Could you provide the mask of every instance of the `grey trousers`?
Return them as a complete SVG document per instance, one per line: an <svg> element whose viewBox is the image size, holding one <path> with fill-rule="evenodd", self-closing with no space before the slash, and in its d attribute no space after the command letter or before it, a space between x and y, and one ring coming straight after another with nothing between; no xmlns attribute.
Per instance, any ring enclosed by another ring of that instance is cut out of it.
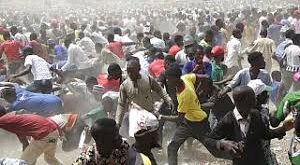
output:
<svg viewBox="0 0 300 165"><path fill-rule="evenodd" d="M205 120L204 120L200 122L192 122L185 119L184 120L179 126L178 126L176 130L173 138L171 142L168 147L168 159L169 165L177 165L178 163L178 158L177 160L178 154L179 153L177 153L180 147L187 139L191 137L196 139L200 141L210 152L211 148L207 146L203 143L207 135L210 131L209 124L206 118Z"/></svg>

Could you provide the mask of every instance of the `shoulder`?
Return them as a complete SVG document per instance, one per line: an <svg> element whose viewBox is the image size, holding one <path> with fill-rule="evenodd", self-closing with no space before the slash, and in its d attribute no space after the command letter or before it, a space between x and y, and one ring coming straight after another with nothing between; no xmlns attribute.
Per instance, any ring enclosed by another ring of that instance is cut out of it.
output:
<svg viewBox="0 0 300 165"><path fill-rule="evenodd" d="M186 74L181 77L182 80L190 82L191 81L193 83L195 83L197 75L196 77L196 74L192 73L188 73L190 74Z"/></svg>
<svg viewBox="0 0 300 165"><path fill-rule="evenodd" d="M248 72L249 72L249 68L246 68L239 70L236 75L240 75L245 74Z"/></svg>
<svg viewBox="0 0 300 165"><path fill-rule="evenodd" d="M263 69L260 69L260 72L265 75L268 75L269 78L270 76L267 70Z"/></svg>

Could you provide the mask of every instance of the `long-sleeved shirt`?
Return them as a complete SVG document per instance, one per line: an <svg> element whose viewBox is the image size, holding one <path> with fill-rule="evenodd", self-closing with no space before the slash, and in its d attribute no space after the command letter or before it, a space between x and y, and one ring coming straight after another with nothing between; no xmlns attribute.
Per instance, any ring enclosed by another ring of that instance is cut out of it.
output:
<svg viewBox="0 0 300 165"><path fill-rule="evenodd" d="M199 72L195 74L205 74L209 76L211 76L212 70L212 66L209 61L203 60L203 69ZM184 65L182 69L182 73L185 74L191 73L196 66L198 64L195 61L195 60L188 62Z"/></svg>
<svg viewBox="0 0 300 165"><path fill-rule="evenodd" d="M77 70L78 69L83 69L90 68L92 65L92 61L85 55L83 50L77 45L73 44L71 44L68 49L68 58L66 64L62 67L62 71L70 70L71 68L75 66Z"/></svg>
<svg viewBox="0 0 300 165"><path fill-rule="evenodd" d="M229 68L231 68L235 66L238 66L238 60L239 58L237 57L241 56L241 41L238 39L232 36L231 40L227 43L227 55L225 57L225 65Z"/></svg>
<svg viewBox="0 0 300 165"><path fill-rule="evenodd" d="M272 39L266 38L260 38L254 41L254 46L248 51L252 52L257 51L262 53L266 62L268 62L272 59L272 55L273 55L276 49L275 43Z"/></svg>
<svg viewBox="0 0 300 165"><path fill-rule="evenodd" d="M116 122L120 124L124 114L128 109L130 103L133 102L140 106L144 109L148 111L152 112L154 108L153 105L154 105L155 97L153 96L154 92L158 94L158 96L168 103L172 101L168 94L166 92L154 79L149 76L142 74L141 73L141 78L137 80L137 87L134 86L134 82L129 78L128 78L121 84L120 89L118 103L116 114Z"/></svg>
<svg viewBox="0 0 300 165"><path fill-rule="evenodd" d="M232 80L227 86L231 88L232 89L239 86L244 86L248 84L250 82L251 78L250 73L250 69L248 68L244 68L237 73ZM271 85L272 84L270 75L269 75L267 71L263 69L261 69L257 77L257 79L263 80L261 81L267 85Z"/></svg>

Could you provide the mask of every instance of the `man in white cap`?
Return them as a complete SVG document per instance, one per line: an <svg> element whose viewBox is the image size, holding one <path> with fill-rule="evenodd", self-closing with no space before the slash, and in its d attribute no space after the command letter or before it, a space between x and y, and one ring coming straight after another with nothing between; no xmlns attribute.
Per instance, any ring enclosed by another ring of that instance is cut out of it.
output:
<svg viewBox="0 0 300 165"><path fill-rule="evenodd" d="M269 114L269 110L265 105L267 104L269 97L268 92L271 92L273 87L265 85L260 79L256 79L250 81L247 86L248 86L253 89L254 92L256 96L256 101L257 107L256 107L260 112L261 115L263 119L263 121L267 128L269 127L269 121L270 119ZM270 145L270 140L263 140L262 142L265 155L265 159L267 160L268 164L278 164L277 159L276 161L276 156L275 154L271 152ZM291 122L292 121L287 121L287 123Z"/></svg>

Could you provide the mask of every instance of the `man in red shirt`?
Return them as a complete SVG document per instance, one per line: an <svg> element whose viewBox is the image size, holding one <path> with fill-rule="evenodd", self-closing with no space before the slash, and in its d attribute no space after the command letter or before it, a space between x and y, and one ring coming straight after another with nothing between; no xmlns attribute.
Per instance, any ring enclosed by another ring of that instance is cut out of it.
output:
<svg viewBox="0 0 300 165"><path fill-rule="evenodd" d="M47 53L45 53L45 51L43 49L43 45L37 41L38 37L36 33L31 33L30 35L30 39L29 46L32 47L34 55L36 55L42 58L48 62L50 62L50 59Z"/></svg>
<svg viewBox="0 0 300 165"><path fill-rule="evenodd" d="M22 65L22 63L20 57L20 50L22 47L21 43L17 41L11 39L11 36L9 32L4 30L3 37L5 41L0 45L0 58L1 58L3 53L5 54L8 62L8 74L15 74Z"/></svg>
<svg viewBox="0 0 300 165"><path fill-rule="evenodd" d="M134 42L122 43L124 42L114 41L114 34L108 34L107 39L109 43L107 46L107 47L109 50L120 58L123 59L125 58L125 55L123 50L123 46L125 46L134 45L135 43Z"/></svg>
<svg viewBox="0 0 300 165"><path fill-rule="evenodd" d="M120 85L122 81L122 71L120 67L117 63L113 63L109 65L108 70L108 75L106 74L99 74L97 78L97 83L103 87L104 87L104 92L111 91L119 92Z"/></svg>
<svg viewBox="0 0 300 165"><path fill-rule="evenodd" d="M163 52L158 52L155 54L155 58L153 62L149 65L148 70L149 74L154 78L158 78L165 70L164 63L164 57L162 53Z"/></svg>
<svg viewBox="0 0 300 165"><path fill-rule="evenodd" d="M23 149L26 148L22 154L21 159L26 161L29 165L33 165L41 154L44 154L45 161L49 164L58 165L62 164L55 156L57 142L59 137L62 132L66 135L71 132L74 126L77 121L77 115L71 114L67 114L57 115L50 118L46 118L38 115L32 114L24 114L6 113L6 110L0 105L0 128L12 133L16 134L20 140L23 144ZM24 137L32 137L33 139L28 146L27 139ZM65 139L71 139L68 135ZM76 135L70 135L73 137Z"/></svg>
<svg viewBox="0 0 300 165"><path fill-rule="evenodd" d="M175 44L170 48L168 54L173 56L175 57L178 52L182 49L183 45L183 36L179 35L176 35L174 38L174 40Z"/></svg>

